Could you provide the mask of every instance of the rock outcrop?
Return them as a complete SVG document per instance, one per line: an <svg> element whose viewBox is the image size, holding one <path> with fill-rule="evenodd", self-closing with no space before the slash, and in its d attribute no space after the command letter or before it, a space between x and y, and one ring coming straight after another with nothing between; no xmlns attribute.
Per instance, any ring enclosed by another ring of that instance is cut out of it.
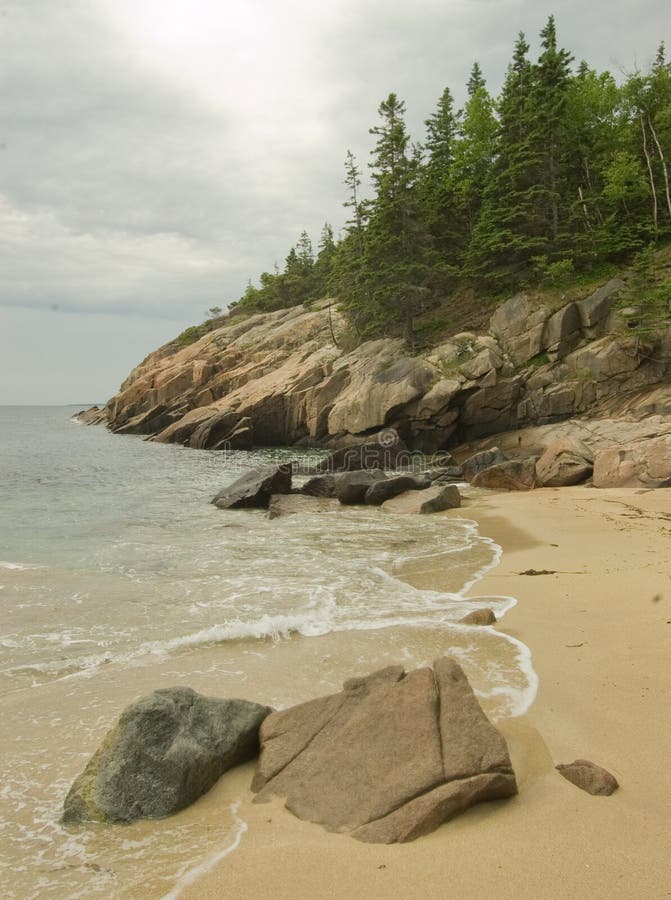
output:
<svg viewBox="0 0 671 900"><path fill-rule="evenodd" d="M335 449L342 457L329 463L331 472L378 466L384 468L402 467L411 450L429 453L479 441L501 433L576 419L614 419L640 423L652 413L671 423L671 340L667 337L654 345L633 334L613 304L626 285L615 278L591 294L562 304L521 292L494 311L486 334L461 333L419 355L408 355L400 339L371 340L346 353L332 341L346 327L340 314L323 303L309 309L302 306L223 323L186 348L175 341L152 354L134 370L104 410L83 414L82 420L99 421L102 414L114 432L148 434L154 440L212 449L311 443ZM595 483L664 483L666 450L659 448L635 448L621 461L612 456L596 462ZM541 484L588 476L565 455L555 470L538 477ZM619 449L619 441L601 449Z"/></svg>
<svg viewBox="0 0 671 900"><path fill-rule="evenodd" d="M594 473L593 482L596 487L631 486L640 486L653 488L671 486L671 432L647 439L636 440L628 444L621 444L602 449L596 452L594 459Z"/></svg>
<svg viewBox="0 0 671 900"><path fill-rule="evenodd" d="M254 757L259 749L258 734L261 723L271 711L268 707L242 700L227 700L205 697L185 687L158 690L137 701L127 708L72 786L64 802L63 823L75 823L89 820L126 823L142 818L164 817L186 807L211 788L222 774L235 765Z"/></svg>
<svg viewBox="0 0 671 900"><path fill-rule="evenodd" d="M389 667L364 678L349 679L341 693L317 699L267 717L261 729L261 752L252 786L262 800L274 794L286 798L286 807L298 817L321 824L330 830L348 832L361 841L381 843L409 841L431 831L475 803L509 797L518 791L504 739L486 718L460 666L449 657L435 661L433 669L422 668L406 675L400 666Z"/></svg>
<svg viewBox="0 0 671 900"><path fill-rule="evenodd" d="M636 416L630 420L610 418L591 420L572 419L561 423L529 428L496 435L496 448L477 454L483 458L485 452L500 454L505 458L536 459L536 477L542 486L575 483L579 473L588 478L593 466L592 480L595 487L629 486L650 488L671 486L671 422L667 416L656 414L639 415L655 408L654 401L651 406L645 405L638 407ZM470 479L472 484L483 486L481 475L490 487L496 487L493 479L485 475L487 467ZM657 391L647 397L653 400Z"/></svg>

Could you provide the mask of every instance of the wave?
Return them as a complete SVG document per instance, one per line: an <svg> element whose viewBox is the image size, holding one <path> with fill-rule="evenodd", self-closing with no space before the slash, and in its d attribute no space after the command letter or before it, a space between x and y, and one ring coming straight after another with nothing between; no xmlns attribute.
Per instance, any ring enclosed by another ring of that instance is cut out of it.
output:
<svg viewBox="0 0 671 900"><path fill-rule="evenodd" d="M0 561L0 569L3 569L20 571L37 570L46 567L35 564L28 564L5 561Z"/></svg>

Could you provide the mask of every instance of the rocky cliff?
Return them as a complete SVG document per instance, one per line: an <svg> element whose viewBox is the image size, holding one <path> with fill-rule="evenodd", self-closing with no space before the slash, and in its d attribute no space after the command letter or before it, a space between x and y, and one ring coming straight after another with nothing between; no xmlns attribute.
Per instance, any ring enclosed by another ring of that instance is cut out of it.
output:
<svg viewBox="0 0 671 900"><path fill-rule="evenodd" d="M345 334L345 322L327 300L310 308L301 306L220 325L186 348L173 341L150 355L132 372L101 414L114 432L152 435L153 440L215 449L312 443L330 447L353 443L387 428L394 428L409 447L429 453L504 432L576 419L647 422L647 437L664 437L671 457L671 334L667 333L655 346L638 338L614 302L626 285L614 278L587 297L552 308L524 294L515 295L492 313L487 334L462 333L418 355L408 355L400 339L371 340L348 352L337 345L338 335ZM651 416L659 427L650 432ZM547 445L538 431L540 449Z"/></svg>

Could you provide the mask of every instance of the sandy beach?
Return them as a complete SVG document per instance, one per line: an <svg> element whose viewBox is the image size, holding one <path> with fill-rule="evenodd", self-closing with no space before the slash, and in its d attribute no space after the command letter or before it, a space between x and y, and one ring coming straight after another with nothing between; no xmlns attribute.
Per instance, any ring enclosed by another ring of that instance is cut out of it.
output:
<svg viewBox="0 0 671 900"><path fill-rule="evenodd" d="M514 800L482 805L410 845L370 846L297 820L279 802L258 805L247 789L254 766L245 766L225 777L195 808L215 825L223 805L243 796L237 815L247 825L234 852L214 858L181 893L180 897L440 898L671 898L671 773L668 767L671 745L671 679L668 668L671 657L671 492L578 487L505 494L473 491L462 508L443 515L470 518L504 549L501 564L473 589L479 595L514 595L520 603L496 627L524 642L531 649L540 689L528 714L498 722L508 741L521 792ZM553 765L583 757L609 768L620 782L620 790L609 798L589 796L563 779ZM416 586L446 587L445 560L407 567L404 576ZM396 508L414 503L399 497ZM547 572L539 575L520 574L530 570Z"/></svg>

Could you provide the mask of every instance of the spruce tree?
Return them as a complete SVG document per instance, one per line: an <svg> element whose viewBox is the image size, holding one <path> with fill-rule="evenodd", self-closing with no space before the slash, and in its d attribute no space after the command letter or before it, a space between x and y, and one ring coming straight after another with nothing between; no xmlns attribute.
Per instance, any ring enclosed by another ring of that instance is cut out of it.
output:
<svg viewBox="0 0 671 900"><path fill-rule="evenodd" d="M413 318L421 309L428 292L426 282L429 271L429 236L423 219L418 187L421 164L421 150L411 146L404 119L405 105L392 92L379 106L381 123L369 130L377 139L370 165L376 192L371 203L364 244L364 279L370 306L368 323L371 333L382 333L401 325L407 341L412 342Z"/></svg>
<svg viewBox="0 0 671 900"><path fill-rule="evenodd" d="M327 286L340 299L342 308L346 313L356 332L360 334L367 329L369 304L364 275L364 245L366 214L366 206L360 199L361 174L356 159L348 149L345 162L345 176L344 183L347 189L347 195L343 205L352 212L346 224L346 234L337 245L333 256L330 275Z"/></svg>
<svg viewBox="0 0 671 900"><path fill-rule="evenodd" d="M568 247L568 243L560 240L560 228L562 224L563 202L565 196L568 123L566 114L569 88L571 78L570 67L572 56L565 50L558 47L554 17L550 16L541 34L543 51L534 70L530 135L539 167L537 172L539 212L544 220L542 227L547 239L549 258L557 258Z"/></svg>
<svg viewBox="0 0 671 900"><path fill-rule="evenodd" d="M529 46L521 32L516 42L512 61L508 69L499 104L499 125L495 149L495 158L485 185L482 204L466 256L465 270L470 278L483 285L508 287L531 265L531 258L547 253L547 237L539 220L537 199L539 159L534 134L532 91L534 83L534 70L527 57Z"/></svg>
<svg viewBox="0 0 671 900"><path fill-rule="evenodd" d="M450 184L453 202L452 214L453 228L453 255L456 263L461 267L482 205L484 187L488 178L494 157L497 126L493 100L487 89L479 64L475 62L467 86L468 97L464 107L459 114L459 133L454 143L454 157L450 173Z"/></svg>
<svg viewBox="0 0 671 900"><path fill-rule="evenodd" d="M443 290L448 289L458 273L457 262L457 248L461 238L461 224L456 219L455 187L452 173L456 140L459 128L458 118L453 109L453 99L449 88L445 88L441 96L435 113L425 122L426 128L425 150L426 158L421 168L418 186L423 221L431 240L431 255L432 283L434 287Z"/></svg>

